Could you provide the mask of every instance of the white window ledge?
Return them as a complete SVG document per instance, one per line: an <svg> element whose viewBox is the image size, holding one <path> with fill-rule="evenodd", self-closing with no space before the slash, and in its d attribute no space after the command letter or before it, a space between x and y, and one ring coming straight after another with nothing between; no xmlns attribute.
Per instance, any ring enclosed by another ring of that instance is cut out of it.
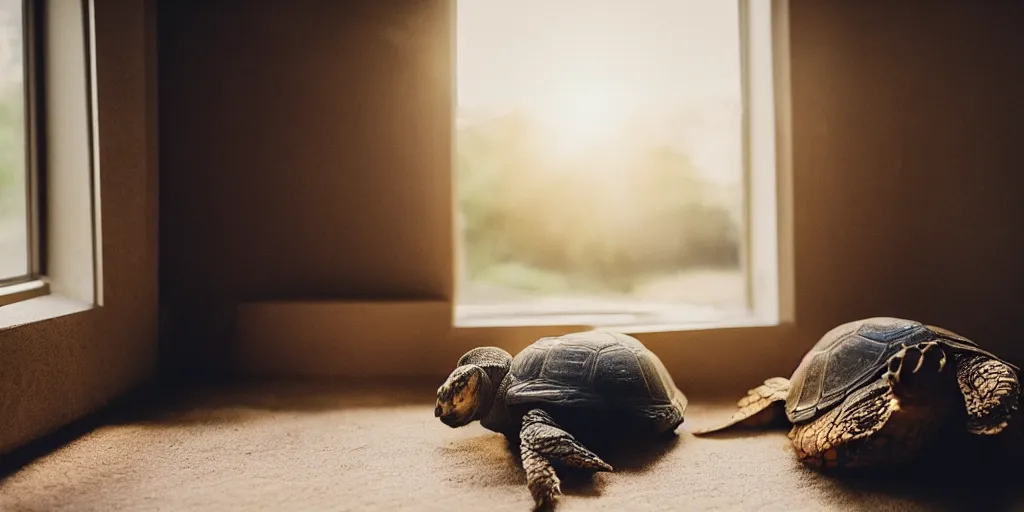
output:
<svg viewBox="0 0 1024 512"><path fill-rule="evenodd" d="M605 301L541 301L529 304L460 305L455 307L455 327L461 328L486 327L563 326L587 326L597 330L608 329L625 333L638 332L679 331L714 328L774 325L779 322L763 321L744 311L733 311L708 305L627 301L623 302Z"/></svg>
<svg viewBox="0 0 1024 512"><path fill-rule="evenodd" d="M82 312L92 309L93 305L55 295L48 295L48 285L40 280L26 283L2 287L0 293L0 317L0 330L4 330ZM6 302L12 297L16 297L15 301Z"/></svg>
<svg viewBox="0 0 1024 512"><path fill-rule="evenodd" d="M37 280L11 284L0 285L0 307L6 306L14 303L45 295L49 293L49 286L45 281Z"/></svg>

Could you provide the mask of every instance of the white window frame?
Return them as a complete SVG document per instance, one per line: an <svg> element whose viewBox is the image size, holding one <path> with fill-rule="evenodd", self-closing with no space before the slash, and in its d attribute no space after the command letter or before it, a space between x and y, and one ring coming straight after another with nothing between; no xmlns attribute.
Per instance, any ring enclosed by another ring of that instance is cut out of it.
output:
<svg viewBox="0 0 1024 512"><path fill-rule="evenodd" d="M571 322L569 318L583 315L551 316L541 322L538 315L496 317L486 315L488 310L504 308L457 304L458 289L463 278L459 262L462 257L460 228L454 225L453 324L454 329L536 327L597 329L631 333L667 332L743 327L770 327L793 321L793 281L791 220L790 191L788 72L788 0L737 0L739 4L741 78L743 102L743 185L745 197L743 215L745 234L741 248L741 263L746 273L747 301L751 313L748 317L710 322L693 322L651 325L603 324L600 315L586 315L595 321L582 325ZM456 224L459 217L456 205Z"/></svg>
<svg viewBox="0 0 1024 512"><path fill-rule="evenodd" d="M29 230L30 272L27 280L0 287L0 307L39 297L53 296L56 300L40 302L47 307L34 308L34 314L17 316L18 323L44 320L84 310L102 303L100 280L98 158L96 103L92 2L24 0L27 126ZM0 329L14 320L3 320L13 308L0 309Z"/></svg>

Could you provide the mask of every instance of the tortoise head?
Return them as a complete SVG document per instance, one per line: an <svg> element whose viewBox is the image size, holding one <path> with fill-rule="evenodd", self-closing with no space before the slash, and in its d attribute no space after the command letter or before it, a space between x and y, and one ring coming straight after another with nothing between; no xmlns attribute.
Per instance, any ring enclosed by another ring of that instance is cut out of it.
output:
<svg viewBox="0 0 1024 512"><path fill-rule="evenodd" d="M483 368L472 364L458 366L437 390L437 400L434 413L444 424L454 428L463 426L479 418L477 414L484 399L485 392L491 389L489 378Z"/></svg>
<svg viewBox="0 0 1024 512"><path fill-rule="evenodd" d="M493 347L480 347L467 352L458 362L457 366L437 391L437 398L434 415L447 425L454 428L463 426L486 416L494 402L495 382L500 382L508 371L512 358L506 351Z"/></svg>

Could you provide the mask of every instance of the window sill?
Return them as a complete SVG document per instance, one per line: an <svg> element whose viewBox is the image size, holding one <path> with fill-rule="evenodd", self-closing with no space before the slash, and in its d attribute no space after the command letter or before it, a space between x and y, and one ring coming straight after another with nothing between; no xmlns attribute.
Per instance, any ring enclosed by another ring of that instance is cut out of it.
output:
<svg viewBox="0 0 1024 512"><path fill-rule="evenodd" d="M92 308L91 304L73 300L56 295L49 295L49 285L41 280L32 282L14 285L0 289L0 331L86 311ZM16 299L8 300L12 297Z"/></svg>
<svg viewBox="0 0 1024 512"><path fill-rule="evenodd" d="M779 322L762 319L747 312L693 304L636 302L587 304L574 304L570 302L561 306L552 304L466 305L456 306L454 328L577 327L581 326L597 330L609 330L626 333L669 332L729 328L775 326Z"/></svg>
<svg viewBox="0 0 1024 512"><path fill-rule="evenodd" d="M32 281L22 282L6 285L0 285L0 307L42 296L49 294L49 286L47 282L40 280L30 280Z"/></svg>

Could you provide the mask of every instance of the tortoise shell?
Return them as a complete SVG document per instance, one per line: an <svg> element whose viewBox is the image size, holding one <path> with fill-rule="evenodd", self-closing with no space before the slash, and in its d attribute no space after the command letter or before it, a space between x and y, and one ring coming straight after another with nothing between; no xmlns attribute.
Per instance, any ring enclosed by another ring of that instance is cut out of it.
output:
<svg viewBox="0 0 1024 512"><path fill-rule="evenodd" d="M860 320L840 325L827 332L804 357L790 379L791 383L785 406L787 417L793 424L802 424L815 419L838 404L854 391L882 375L885 370L888 359L905 347L928 341L937 341L947 350L978 353L997 359L1001 359L979 347L975 342L948 330L910 320L886 317L879 317Z"/></svg>
<svg viewBox="0 0 1024 512"><path fill-rule="evenodd" d="M686 398L677 388L660 359L638 340L625 334L595 331L589 331L554 337L545 337L534 342L514 357L509 373L510 379L505 398L508 405L543 404L565 407L624 410L665 406L686 407Z"/></svg>

